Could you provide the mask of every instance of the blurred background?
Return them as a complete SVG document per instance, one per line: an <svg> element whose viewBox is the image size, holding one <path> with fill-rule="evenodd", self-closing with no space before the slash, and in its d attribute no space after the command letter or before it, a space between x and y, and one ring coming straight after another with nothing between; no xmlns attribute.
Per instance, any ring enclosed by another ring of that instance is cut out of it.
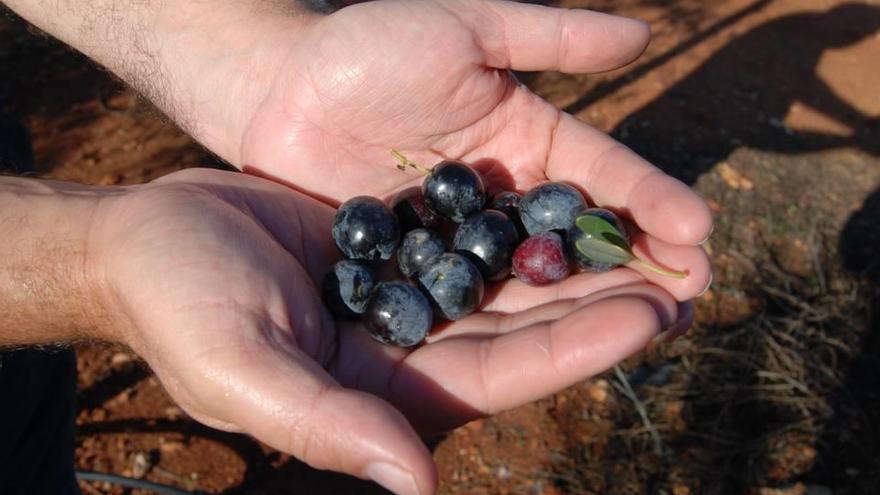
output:
<svg viewBox="0 0 880 495"><path fill-rule="evenodd" d="M539 73L518 75L538 94L624 142L704 195L716 216L716 231L707 246L715 267L714 286L697 301L697 324L687 336L544 400L488 419L474 422L432 442L445 494L670 494L842 495L880 492L880 113L880 2L816 0L575 0L544 3L593 9L641 18L651 23L655 38L642 59L622 70L591 76ZM373 485L311 469L244 436L222 433L197 425L169 400L149 370L125 349L87 343L78 347L80 380L76 462L79 469L112 472L214 494L384 493ZM38 172L55 178L100 184L137 184L187 166L223 166L130 90L77 53L35 31L0 6L0 101L6 112L1 126L20 120L31 133ZM82 483L84 494L140 493L101 483Z"/></svg>

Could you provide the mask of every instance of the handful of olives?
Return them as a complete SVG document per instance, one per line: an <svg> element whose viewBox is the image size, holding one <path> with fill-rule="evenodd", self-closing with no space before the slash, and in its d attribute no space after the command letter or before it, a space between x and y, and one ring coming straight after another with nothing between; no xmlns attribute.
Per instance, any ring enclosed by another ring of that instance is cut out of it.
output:
<svg viewBox="0 0 880 495"><path fill-rule="evenodd" d="M559 182L545 182L520 195L511 191L500 192L489 202L484 181L477 171L461 161L445 160L428 170L420 166L393 150L401 169L414 168L426 175L421 187L398 192L390 207L375 197L357 196L339 206L332 229L332 237L345 259L337 263L323 280L323 301L337 317L361 317L369 333L382 343L405 347L421 344L437 319L456 321L479 309L487 282L502 280L512 274L528 285L546 285L564 280L575 268L581 271L603 272L634 261L664 275L681 278L687 274L654 266L634 256L624 223L611 211L589 206L584 197L575 187ZM376 268L396 255L401 280L377 281ZM454 224L454 236L450 241L441 234L444 222Z"/></svg>

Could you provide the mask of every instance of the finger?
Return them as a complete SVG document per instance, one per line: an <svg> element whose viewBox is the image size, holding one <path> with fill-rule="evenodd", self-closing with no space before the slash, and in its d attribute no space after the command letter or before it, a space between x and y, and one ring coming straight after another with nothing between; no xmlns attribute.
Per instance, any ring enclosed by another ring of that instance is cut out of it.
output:
<svg viewBox="0 0 880 495"><path fill-rule="evenodd" d="M641 229L662 240L673 244L694 245L704 241L711 233L712 221L710 210L703 199L683 183L665 174L630 150L603 133L587 125L568 114L563 114L554 134L553 145L549 155L546 172L551 180L572 182L584 188L594 202L601 206L623 210L636 222Z"/></svg>
<svg viewBox="0 0 880 495"><path fill-rule="evenodd" d="M449 339L422 348L409 356L397 369L389 383L389 398L408 415L439 428L448 427L449 415L460 421L470 419L463 415L476 410L480 414L493 414L546 396L602 371L645 347L661 331L661 324L653 305L639 297L623 296L606 299L583 307L560 320L543 323L495 337Z"/></svg>
<svg viewBox="0 0 880 495"><path fill-rule="evenodd" d="M234 351L227 357L213 355L214 366L206 374L225 384L227 389L223 407L230 417L222 419L235 423L268 445L291 454L315 468L333 470L372 480L398 494L433 493L437 480L434 464L430 454L416 433L400 412L386 402L371 394L343 388L311 359L295 350L286 351L260 349L255 353L248 353L244 356Z"/></svg>
<svg viewBox="0 0 880 495"><path fill-rule="evenodd" d="M590 11L540 6L508 1L486 1L484 5L488 15L472 18L472 29L487 57L487 65L491 67L525 71L554 70L570 73L586 73L610 70L629 63L642 53L650 40L650 28L642 21Z"/></svg>
<svg viewBox="0 0 880 495"><path fill-rule="evenodd" d="M505 314L484 312L476 313L464 319L452 323L431 334L428 338L429 343L458 337L479 336L484 337L509 333L540 324L557 321L582 308L606 299L617 297L637 297L649 303L654 309L663 328L671 325L678 320L678 305L675 299L665 290L655 285L643 283L616 287L575 298L555 300L517 313ZM626 269L622 269L603 275L611 275L618 271L631 271Z"/></svg>
<svg viewBox="0 0 880 495"><path fill-rule="evenodd" d="M639 258L651 264L661 268L687 272L686 278L675 278L660 274L648 268L643 264L637 261L629 263L627 267L637 271L647 280L661 286L680 301L690 300L702 294L708 287L712 280L711 264L707 254L701 246L689 246L673 245L641 232L632 235L633 252Z"/></svg>
<svg viewBox="0 0 880 495"><path fill-rule="evenodd" d="M540 287L535 287L527 285L517 279L512 278L496 284L491 284L487 287L481 310L486 312L517 313L561 299L570 299L581 298L590 294L614 287L634 284L643 281L644 277L634 270L622 269L606 273L583 273L575 274L558 283Z"/></svg>

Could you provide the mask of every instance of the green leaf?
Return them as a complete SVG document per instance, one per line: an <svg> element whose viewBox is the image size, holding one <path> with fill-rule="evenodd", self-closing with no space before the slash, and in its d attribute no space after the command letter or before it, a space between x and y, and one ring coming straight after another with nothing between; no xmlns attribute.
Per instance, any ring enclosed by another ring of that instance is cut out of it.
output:
<svg viewBox="0 0 880 495"><path fill-rule="evenodd" d="M582 255L595 262L621 265L637 260L641 265L650 270L662 275L675 278L684 278L688 275L687 271L678 271L656 266L634 255L625 236L617 227L603 218L593 215L582 215L576 219L576 225L583 234L581 238L577 239L575 245Z"/></svg>
<svg viewBox="0 0 880 495"><path fill-rule="evenodd" d="M614 265L620 265L628 263L634 259L633 255L626 249L603 239L587 237L576 240L576 248L586 257L593 261L601 263L606 263Z"/></svg>
<svg viewBox="0 0 880 495"><path fill-rule="evenodd" d="M626 251L630 252L630 246L624 234L618 230L616 226L602 217L587 214L581 216L576 219L576 224L586 237L596 238L600 238L617 246Z"/></svg>
<svg viewBox="0 0 880 495"><path fill-rule="evenodd" d="M599 263L620 264L628 263L635 258L623 233L618 230L616 226L603 218L593 215L581 215L576 220L576 225L584 236L576 241L576 248L586 257Z"/></svg>

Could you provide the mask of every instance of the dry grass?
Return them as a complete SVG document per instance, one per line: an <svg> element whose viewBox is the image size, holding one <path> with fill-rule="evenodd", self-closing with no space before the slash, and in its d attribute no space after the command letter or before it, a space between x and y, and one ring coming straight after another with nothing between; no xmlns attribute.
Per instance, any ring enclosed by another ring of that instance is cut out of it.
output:
<svg viewBox="0 0 880 495"><path fill-rule="evenodd" d="M822 258L812 260L816 273L806 279L788 274L770 259L752 260L759 276L751 286L759 310L737 325L701 325L687 338L640 363L629 363L630 377L646 367L658 376L662 370L670 375L668 381L631 387L622 371L611 375L620 396L612 413L616 429L601 441L609 443L602 457L590 459L591 442L574 447L556 467L555 482L566 493L677 493L756 493L760 487L787 486L796 481L835 485L835 493L863 493L864 487L880 486L880 473L876 469L880 438L874 425L880 417L880 408L874 400L877 378L864 373L877 367L880 356L871 353L868 343L872 306L880 300L877 287L842 272L831 251Z"/></svg>

